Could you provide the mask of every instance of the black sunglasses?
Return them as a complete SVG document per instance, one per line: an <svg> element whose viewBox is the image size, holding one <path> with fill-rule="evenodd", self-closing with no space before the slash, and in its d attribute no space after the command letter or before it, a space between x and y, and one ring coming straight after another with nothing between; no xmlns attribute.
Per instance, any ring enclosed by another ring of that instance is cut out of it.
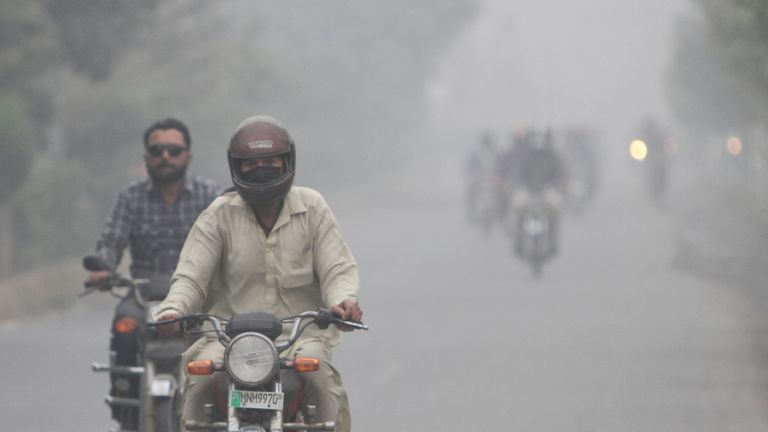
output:
<svg viewBox="0 0 768 432"><path fill-rule="evenodd" d="M163 152L167 151L170 156L174 157L178 156L186 150L183 146L171 144L155 144L148 147L147 150L150 155L154 157L158 157L162 156Z"/></svg>

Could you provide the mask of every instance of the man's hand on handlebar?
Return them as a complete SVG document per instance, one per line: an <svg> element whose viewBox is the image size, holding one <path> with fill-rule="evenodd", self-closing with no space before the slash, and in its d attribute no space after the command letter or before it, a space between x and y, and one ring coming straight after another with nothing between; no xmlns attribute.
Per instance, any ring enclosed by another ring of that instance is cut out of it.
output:
<svg viewBox="0 0 768 432"><path fill-rule="evenodd" d="M96 271L92 272L89 272L89 275L87 283L90 286L95 286L101 289L105 289L107 279L111 276L111 272L107 271Z"/></svg>
<svg viewBox="0 0 768 432"><path fill-rule="evenodd" d="M160 315L156 321L155 327L157 331L161 336L167 336L165 337L181 335L182 329L181 325L179 321L175 321L171 323L160 324L163 321L174 320L180 317L177 311L165 311Z"/></svg>
<svg viewBox="0 0 768 432"><path fill-rule="evenodd" d="M347 321L360 322L362 319L363 313L356 300L347 299L338 304L331 306L330 310L333 315L343 320ZM354 329L346 326L339 325L339 328L344 331L350 331Z"/></svg>

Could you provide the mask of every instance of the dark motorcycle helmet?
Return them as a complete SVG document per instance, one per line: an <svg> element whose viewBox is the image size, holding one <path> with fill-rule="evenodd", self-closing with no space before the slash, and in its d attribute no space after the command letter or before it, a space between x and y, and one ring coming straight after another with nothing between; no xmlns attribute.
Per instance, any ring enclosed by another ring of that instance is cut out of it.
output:
<svg viewBox="0 0 768 432"><path fill-rule="evenodd" d="M295 174L296 151L294 141L281 121L271 116L257 115L246 119L237 127L230 141L228 152L228 159L231 176L234 187L243 199L252 206L257 207L269 206L281 202L285 197L291 188ZM282 157L285 163L283 172L276 178L266 182L247 181L240 170L241 163L245 160L272 157Z"/></svg>

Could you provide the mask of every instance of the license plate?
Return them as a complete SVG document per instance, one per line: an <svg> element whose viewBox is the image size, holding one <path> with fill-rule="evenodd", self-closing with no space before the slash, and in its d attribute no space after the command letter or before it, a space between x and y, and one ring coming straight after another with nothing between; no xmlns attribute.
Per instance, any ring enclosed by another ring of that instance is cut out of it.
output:
<svg viewBox="0 0 768 432"><path fill-rule="evenodd" d="M229 407L240 408L264 409L271 410L282 410L284 393L239 390L230 390Z"/></svg>

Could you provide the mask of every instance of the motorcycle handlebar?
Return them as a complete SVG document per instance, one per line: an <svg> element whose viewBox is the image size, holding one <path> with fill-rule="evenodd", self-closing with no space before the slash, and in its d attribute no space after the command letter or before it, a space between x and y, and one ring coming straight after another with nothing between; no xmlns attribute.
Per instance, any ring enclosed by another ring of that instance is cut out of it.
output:
<svg viewBox="0 0 768 432"><path fill-rule="evenodd" d="M361 322L356 322L343 320L335 316L328 310L323 309L316 311L307 311L295 316L282 319L281 322L292 322L293 326L288 340L277 345L278 350L281 351L290 346L296 341L303 331L306 326L301 325L304 320L312 319L320 328L327 328L328 325L333 324L342 327L346 327L358 330L369 330L368 326ZM154 327L167 324L180 323L185 327L192 327L200 325L204 321L210 322L219 338L222 343L226 343L230 340L223 328L229 323L224 319L213 315L205 314L192 314L171 319L146 323L148 327Z"/></svg>
<svg viewBox="0 0 768 432"><path fill-rule="evenodd" d="M112 291L113 288L125 287L130 288L134 287L134 281L124 277L116 273L111 273L104 282L95 282L88 280L84 281L85 290L78 295L80 298L89 294L95 291ZM121 296L111 293L120 298Z"/></svg>
<svg viewBox="0 0 768 432"><path fill-rule="evenodd" d="M335 324L341 326L348 327L357 330L369 330L368 326L361 322L349 321L340 319L327 309L320 309L319 311L309 312L309 316L313 316L317 325L324 330L330 324ZM300 317L305 314L301 314ZM290 320L291 318L285 319Z"/></svg>

